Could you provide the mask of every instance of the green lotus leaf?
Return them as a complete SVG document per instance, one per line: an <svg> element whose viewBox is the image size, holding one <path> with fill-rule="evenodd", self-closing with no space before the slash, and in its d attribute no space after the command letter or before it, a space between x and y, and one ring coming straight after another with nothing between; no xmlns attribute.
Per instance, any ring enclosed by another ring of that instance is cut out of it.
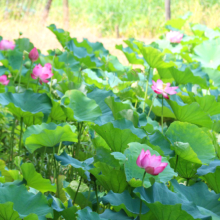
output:
<svg viewBox="0 0 220 220"><path fill-rule="evenodd" d="M93 158L90 158L82 162L70 156L64 151L61 155L54 155L57 161L61 163L62 166L66 166L70 165L78 170L79 174L85 179L90 179L89 175L88 170L92 168L92 164L94 160Z"/></svg>
<svg viewBox="0 0 220 220"><path fill-rule="evenodd" d="M211 161L211 162L208 166L204 165L200 167L197 171L197 174L203 178L207 183L211 189L213 189L216 193L220 193L220 160L214 160L216 161Z"/></svg>
<svg viewBox="0 0 220 220"><path fill-rule="evenodd" d="M48 117L51 111L52 106L50 98L45 94L34 93L29 90L27 90L23 93L13 93L9 92L0 94L0 104L7 107L12 114L19 118L21 118L30 117L36 115L37 113L39 117L43 117L44 115L44 119L45 121Z"/></svg>
<svg viewBox="0 0 220 220"><path fill-rule="evenodd" d="M181 84L186 85L187 83L191 83L200 85L203 89L204 88L208 89L207 76L205 73L201 72L197 72L193 70L190 69L190 68L183 64L180 68L176 69L178 68L173 67L165 69L158 69L158 71L161 77L164 78L170 79L172 77L175 81L177 84Z"/></svg>
<svg viewBox="0 0 220 220"><path fill-rule="evenodd" d="M22 176L20 175L18 170L8 170L6 167L6 163L2 160L0 158L0 172L2 177L5 177L3 178L4 182L13 182L15 180L22 180Z"/></svg>
<svg viewBox="0 0 220 220"><path fill-rule="evenodd" d="M125 48L121 45L116 45L116 49L121 50L123 52L127 59L130 64L140 64L142 65L146 64L146 61L141 57L134 51L131 48L127 47Z"/></svg>
<svg viewBox="0 0 220 220"><path fill-rule="evenodd" d="M173 61L167 62L165 62L164 59L165 54L159 51L159 50L149 46L145 47L142 43L136 42L135 43L138 47L140 51L143 56L143 57L151 68L168 68L176 65L174 64L176 63L171 62Z"/></svg>
<svg viewBox="0 0 220 220"><path fill-rule="evenodd" d="M216 220L220 219L220 201L218 201L219 197L219 195L214 192L209 190L207 185L205 183L201 182L196 183L193 185L189 187L187 187L182 184L178 184L176 180L172 180L171 183L173 187L174 192L181 196L184 200L186 200L190 203L195 205L197 207L201 214L205 215L211 219ZM200 198L205 198L204 200Z"/></svg>
<svg viewBox="0 0 220 220"><path fill-rule="evenodd" d="M107 195L103 197L103 201L104 203L108 203L112 205L116 211L123 210L125 211L128 216L133 217L131 216L136 217L137 214L139 214L140 208L140 201L142 201L138 198L132 198L129 192L127 191L125 191L121 193L115 193L111 191L107 194ZM144 204L143 203L141 215L142 213L142 215L147 213L149 210L149 208Z"/></svg>
<svg viewBox="0 0 220 220"><path fill-rule="evenodd" d="M81 92L77 90L70 90L72 91L67 91L61 100L61 104L65 106L65 111L67 111L67 114L68 118L72 119L73 118L79 122L86 121L94 122L102 113L100 108L96 103L95 101L87 97Z"/></svg>
<svg viewBox="0 0 220 220"><path fill-rule="evenodd" d="M24 163L21 165L21 169L23 176L27 183L27 185L37 190L38 190L43 193L46 192L50 191L55 193L56 191L56 185L52 185L49 179L44 179L41 174L36 172L34 165L31 163Z"/></svg>
<svg viewBox="0 0 220 220"><path fill-rule="evenodd" d="M170 140L173 145L177 142L179 142L188 143L191 147L187 149L193 150L196 153L198 158L202 163L207 164L208 164L214 159L215 155L215 149L212 143L212 141L210 137L201 129L195 125L190 124L185 122L173 122L168 129L166 133L167 138ZM194 135L189 135L189 134L193 134Z"/></svg>
<svg viewBox="0 0 220 220"><path fill-rule="evenodd" d="M207 95L202 97L196 96L194 97L197 103L198 102L200 106L200 107L203 111L207 113L211 116L215 115L220 114L220 103L215 101L217 100L215 98L213 95Z"/></svg>
<svg viewBox="0 0 220 220"><path fill-rule="evenodd" d="M201 168L201 163L199 164L191 162L188 160L186 160L181 157L174 157L169 160L169 161L171 165L179 175L179 176L188 180L199 176L197 174L197 170L200 166ZM195 161L195 158L194 159Z"/></svg>
<svg viewBox="0 0 220 220"><path fill-rule="evenodd" d="M30 52L34 47L33 42L32 44L28 38L20 38L16 40L15 41L16 45L16 49L19 49L23 54L24 49L25 50L28 52Z"/></svg>
<svg viewBox="0 0 220 220"><path fill-rule="evenodd" d="M188 143L176 142L173 147L174 150L176 154L177 155L185 160L195 163L200 164L202 164L201 160L199 159L197 154L195 153L193 149Z"/></svg>
<svg viewBox="0 0 220 220"><path fill-rule="evenodd" d="M71 39L67 44L67 48L71 51L72 51L75 58L77 60L81 63L82 63L88 67L89 68L93 68L100 67L104 64L94 55L96 54L91 54L87 52L86 48L82 47L80 46L82 45L76 45L79 43L76 43L74 39Z"/></svg>
<svg viewBox="0 0 220 220"><path fill-rule="evenodd" d="M97 162L94 164L95 168L89 170L89 172L95 176L99 184L101 185L108 191L113 190L111 191L116 192L120 193L124 191L127 188L128 184L126 180L125 174L124 171L120 170L108 165L108 164L101 162Z"/></svg>
<svg viewBox="0 0 220 220"><path fill-rule="evenodd" d="M75 126L70 126L69 124L65 124L57 125L54 123L50 123L48 124L44 123L40 125L33 125L27 128L27 129L24 133L23 138L25 145L26 148L31 152L33 152L38 149L44 147L55 147L55 145L59 143L64 141L77 142L77 135L75 132Z"/></svg>
<svg viewBox="0 0 220 220"><path fill-rule="evenodd" d="M101 125L111 121L114 120L113 114L111 110L107 104L106 105L105 98L109 96L116 97L116 95L111 91L107 91L103 89L103 90L96 88L93 91L87 94L88 98L93 99L94 99L96 103L97 103L100 108L102 112L102 115L97 118L95 122L97 124Z"/></svg>
<svg viewBox="0 0 220 220"><path fill-rule="evenodd" d="M20 218L24 218L31 214L36 214L40 220L46 220L46 216L50 217L49 216L49 214L52 218L53 212L52 208L48 206L48 203L46 198L40 193L39 193L35 195L32 193L28 192L25 186L23 185L15 186L17 185L7 185L9 186L0 187L0 193L1 195L0 200L0 204L5 204L9 202L14 204L13 209L18 212Z"/></svg>
<svg viewBox="0 0 220 220"><path fill-rule="evenodd" d="M0 217L5 220L22 220L22 218L19 217L19 213L13 209L13 203L11 202L7 202L4 204L0 204ZM35 214L29 214L29 215L23 218L25 220L37 220L39 219L37 215Z"/></svg>
<svg viewBox="0 0 220 220"><path fill-rule="evenodd" d="M211 128L213 123L209 115L200 108L199 104L194 102L190 104L189 105L182 102L183 103L179 102L178 104L178 100L177 96L174 96L174 95L170 97L170 100L167 100L175 115L175 118L183 122L187 122L198 125L203 126L209 128Z"/></svg>
<svg viewBox="0 0 220 220"><path fill-rule="evenodd" d="M64 29L60 29L56 28L56 25L55 24L51 24L51 25L47 27L47 28L55 34L57 39L64 48L71 38L70 37L70 36L69 32L62 30Z"/></svg>
<svg viewBox="0 0 220 220"><path fill-rule="evenodd" d="M134 219L129 217L128 217L124 211L122 210L118 212L115 212L109 209L106 209L101 215L100 213L100 217L108 219L123 220L129 220Z"/></svg>
<svg viewBox="0 0 220 220"><path fill-rule="evenodd" d="M173 220L181 219L185 220L202 219L210 219L210 214L203 211L204 203L205 204L209 204L205 200L202 201L199 193L197 194L201 190L205 190L206 193L210 194L207 187L204 183L194 184L193 189L198 188L194 194L191 187L187 187L183 185L178 184L176 180L172 181L174 188L174 192L170 191L165 184L155 182L154 185L146 189L142 187L136 188L134 191L135 194L140 197L153 213L155 215L156 219ZM215 204L216 206L217 196L211 195L212 198L215 199ZM206 186L207 189L202 188ZM204 197L202 198L206 198L205 194ZM198 202L197 199L201 202ZM203 207L199 207L202 205ZM182 191L179 190L182 189ZM208 205L205 206L208 207ZM195 195L195 200L194 198Z"/></svg>
<svg viewBox="0 0 220 220"><path fill-rule="evenodd" d="M138 129L133 126L132 122L123 119L123 120L118 121L110 122L101 126L97 125L93 126L93 128L105 141L108 145L111 150L112 148L112 151L122 152L122 154L127 147L128 147L128 143L133 142L137 142L139 141L146 136L146 134L143 130L138 128Z"/></svg>
<svg viewBox="0 0 220 220"><path fill-rule="evenodd" d="M91 209L87 207L88 208L85 208L81 210L80 210L77 212L78 216L78 220L86 220L84 219L89 220L107 220L106 218L102 218L97 214L99 213L94 212L93 213Z"/></svg>
<svg viewBox="0 0 220 220"><path fill-rule="evenodd" d="M201 62L202 66L206 68L211 68L215 69L220 65L220 61L219 57L220 51L219 39L215 40L209 40L205 41L199 45L194 48L194 51L195 55L193 55L193 58L200 62Z"/></svg>
<svg viewBox="0 0 220 220"><path fill-rule="evenodd" d="M158 156L159 156L159 153L148 146L144 144L136 143L131 143L130 142L128 150L127 148L124 153L127 159L125 163L125 170L126 178L129 183L132 187L136 187L141 186L141 181L143 177L144 171L145 170L137 166L136 161L142 150L143 148L146 152L146 150L150 150L152 156L154 154ZM163 172L156 176L153 176L147 173L146 174L144 180L144 186L149 188L150 184L151 186L150 179L152 176L157 182L161 182L165 183L177 175L176 174L170 166L169 163L165 157L162 157L162 161L168 163L168 165L164 170Z"/></svg>
<svg viewBox="0 0 220 220"><path fill-rule="evenodd" d="M216 69L208 68L204 68L203 71L208 74L209 78L213 81L214 87L216 87L220 88L220 76L219 78L220 74L220 71Z"/></svg>

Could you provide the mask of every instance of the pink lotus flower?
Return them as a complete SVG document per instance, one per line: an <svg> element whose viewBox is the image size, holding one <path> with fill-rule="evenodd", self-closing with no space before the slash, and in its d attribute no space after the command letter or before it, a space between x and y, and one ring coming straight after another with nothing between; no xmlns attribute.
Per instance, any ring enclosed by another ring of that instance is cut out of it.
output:
<svg viewBox="0 0 220 220"><path fill-rule="evenodd" d="M13 50L14 49L16 45L14 43L7 40L1 40L0 43L0 50L8 50L9 49Z"/></svg>
<svg viewBox="0 0 220 220"><path fill-rule="evenodd" d="M33 72L31 75L32 78L35 79L39 79L39 80L42 85L42 82L46 83L50 82L47 80L45 80L51 78L53 75L52 71L52 67L50 63L46 63L44 67L43 67L39 64L34 67Z"/></svg>
<svg viewBox="0 0 220 220"><path fill-rule="evenodd" d="M183 37L183 34L177 31L169 31L171 32L167 32L166 35L167 40L168 40L172 43L180 43Z"/></svg>
<svg viewBox="0 0 220 220"><path fill-rule="evenodd" d="M170 87L170 83L163 84L162 80L159 79L159 80L156 81L158 82L152 81L153 83L152 87L151 87L155 93L160 94L162 94L164 98L169 99L168 93L170 95L176 94L178 92L174 91L179 87Z"/></svg>
<svg viewBox="0 0 220 220"><path fill-rule="evenodd" d="M0 83L3 85L8 85L8 84L10 80L7 80L7 76L6 75L2 75L1 77L0 75Z"/></svg>
<svg viewBox="0 0 220 220"><path fill-rule="evenodd" d="M151 155L150 151L148 150L145 152L143 148L140 154L137 159L136 164L140 167L144 169L145 169L146 173L148 173L152 175L157 175L163 171L166 167L169 164L167 163L162 163L161 161L162 157L161 156Z"/></svg>
<svg viewBox="0 0 220 220"><path fill-rule="evenodd" d="M33 62L35 62L39 57L39 55L37 50L35 47L30 51L29 55L29 59Z"/></svg>

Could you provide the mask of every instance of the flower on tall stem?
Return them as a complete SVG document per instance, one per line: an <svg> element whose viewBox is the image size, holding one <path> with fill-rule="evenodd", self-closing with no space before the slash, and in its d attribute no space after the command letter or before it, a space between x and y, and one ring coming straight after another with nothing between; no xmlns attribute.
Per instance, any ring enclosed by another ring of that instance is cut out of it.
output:
<svg viewBox="0 0 220 220"><path fill-rule="evenodd" d="M2 75L1 77L0 75L0 84L4 85L8 85L8 84L10 80L8 80L6 75Z"/></svg>
<svg viewBox="0 0 220 220"><path fill-rule="evenodd" d="M183 37L183 34L178 31L169 31L171 32L167 32L166 35L166 39L170 41L172 43L180 43Z"/></svg>
<svg viewBox="0 0 220 220"><path fill-rule="evenodd" d="M141 168L145 169L145 172L155 176L162 172L166 167L168 164L169 163L165 163L161 162L162 157L161 156L151 155L150 151L148 150L145 152L143 148L140 154L137 159L136 164Z"/></svg>
<svg viewBox="0 0 220 220"><path fill-rule="evenodd" d="M12 42L7 40L1 40L0 43L0 50L8 50L9 49L13 50L14 49L16 45Z"/></svg>
<svg viewBox="0 0 220 220"><path fill-rule="evenodd" d="M44 67L43 67L39 64L37 64L34 68L32 73L31 76L34 79L39 79L39 81L42 85L42 82L46 83L50 82L47 79L51 78L53 75L52 71L52 67L50 63L46 63Z"/></svg>
<svg viewBox="0 0 220 220"><path fill-rule="evenodd" d="M161 162L162 157L161 156L151 155L150 151L148 150L145 152L143 148L142 150L136 161L136 163L139 167L144 169L145 171L142 180L142 187L143 185L146 172L147 173L152 175L155 176L162 172L166 167L168 164L169 163L165 163ZM141 218L142 206L142 201L141 199L140 204L139 218Z"/></svg>
<svg viewBox="0 0 220 220"><path fill-rule="evenodd" d="M178 89L178 87L170 87L170 83L163 84L165 83L161 82L163 81L159 79L156 81L158 82L152 81L153 83L152 87L151 87L155 93L160 94L162 94L164 98L169 99L169 96L167 95L172 95L178 93L174 90Z"/></svg>
<svg viewBox="0 0 220 220"><path fill-rule="evenodd" d="M36 48L35 46L30 52L28 56L31 61L34 62L39 58L39 54L37 49Z"/></svg>

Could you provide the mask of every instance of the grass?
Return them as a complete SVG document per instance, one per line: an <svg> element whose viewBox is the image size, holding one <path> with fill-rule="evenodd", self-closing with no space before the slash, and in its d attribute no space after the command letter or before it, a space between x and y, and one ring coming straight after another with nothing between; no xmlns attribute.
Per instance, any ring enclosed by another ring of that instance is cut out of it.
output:
<svg viewBox="0 0 220 220"><path fill-rule="evenodd" d="M115 27L119 26L119 33L121 37L133 37L137 38L139 37L154 38L161 34L165 23L164 0L85 0L69 0L70 16L70 27L87 27L95 30L96 34L100 36L109 37L115 36L116 34ZM176 18L190 11L193 13L188 22L204 24L212 28L217 27L220 23L220 0L171 0L171 14L172 18ZM24 20L26 15L30 16L33 24L37 19L38 21L47 0L23 0L23 4L19 3L16 3L16 0L9 0L7 1L1 1L0 6L0 22L5 20L3 11L7 8L7 9L11 15L8 19L9 24L11 20ZM63 19L62 0L53 0L53 1L49 17L49 21L60 24L62 27ZM185 31L190 32L189 27L185 24Z"/></svg>

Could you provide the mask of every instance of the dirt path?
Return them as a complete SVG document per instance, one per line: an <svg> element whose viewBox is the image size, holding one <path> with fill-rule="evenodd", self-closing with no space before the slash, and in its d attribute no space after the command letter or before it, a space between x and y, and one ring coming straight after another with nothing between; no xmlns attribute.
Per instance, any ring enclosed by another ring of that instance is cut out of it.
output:
<svg viewBox="0 0 220 220"><path fill-rule="evenodd" d="M32 43L44 53L46 54L48 49L60 48L61 50L61 46L57 40L54 34L44 26L40 24L28 22L26 23L14 21L8 22L2 22L0 29L0 35L5 39L11 40L15 39L19 37L19 31L23 32L23 37L29 38ZM117 56L121 63L128 64L127 60L122 52L116 49L115 50L115 45L120 44L124 45L123 38L103 38L97 37L93 30L86 28L81 27L79 28L70 28L69 31L71 36L76 38L81 41L85 38L92 42L99 42L103 43L104 47L109 50L111 54ZM148 43L152 42L152 39L137 39Z"/></svg>

